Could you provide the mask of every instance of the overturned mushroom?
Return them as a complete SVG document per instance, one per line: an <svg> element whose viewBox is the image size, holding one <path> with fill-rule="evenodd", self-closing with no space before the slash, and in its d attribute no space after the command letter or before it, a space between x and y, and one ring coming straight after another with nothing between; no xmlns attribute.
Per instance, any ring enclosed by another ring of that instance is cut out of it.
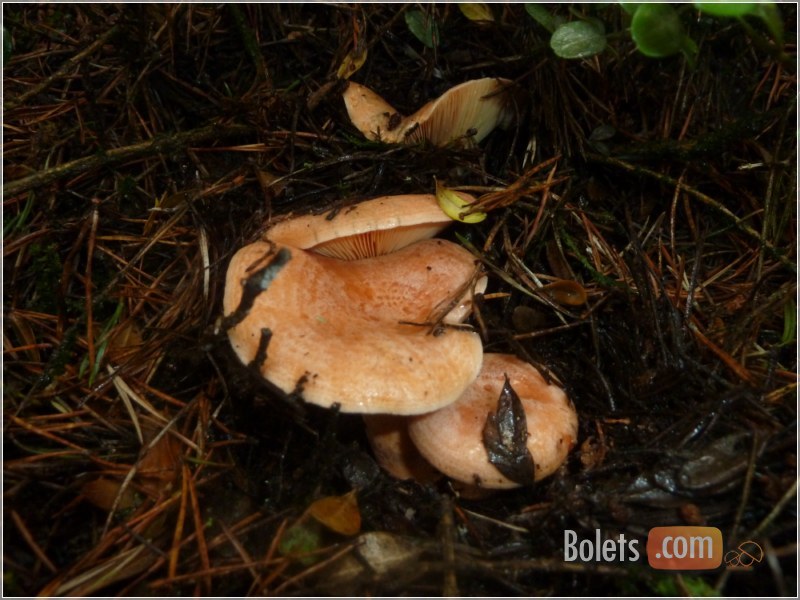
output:
<svg viewBox="0 0 800 600"><path fill-rule="evenodd" d="M454 221L440 208L437 198L431 194L384 196L368 200L327 213L296 217L276 223L264 234L264 239L281 244L344 260L355 260L369 258L391 253L416 242L433 237ZM443 306L445 315L441 320L445 323L456 324L464 320L471 311L472 294L464 290L454 290L449 299L451 306ZM487 284L487 277L481 276L474 281L468 280L464 283L474 293L483 293ZM459 197L467 206L477 199L464 192L451 192Z"/></svg>
<svg viewBox="0 0 800 600"><path fill-rule="evenodd" d="M369 139L391 143L414 144L426 140L434 146L445 146L453 142L466 143L479 143L497 126L508 127L515 116L515 110L507 92L511 81L497 78L484 78L465 82L450 89L437 99L428 103L412 115L404 117L376 93L362 85L350 81L343 97L351 120L363 135Z"/></svg>
<svg viewBox="0 0 800 600"><path fill-rule="evenodd" d="M317 253L348 260L370 257L390 253L417 241L435 236L454 221L440 208L435 196L431 194L383 196L339 209L334 213L300 216L276 223L265 233L265 238L275 242L313 251ZM465 193L458 193L467 205L475 202L475 198Z"/></svg>
<svg viewBox="0 0 800 600"><path fill-rule="evenodd" d="M510 386L520 399L527 427L527 439L515 458L525 462L524 451L529 452L535 466L530 474L538 481L556 471L576 443L578 422L574 407L560 388L547 382L533 366L511 355L486 353L480 375L456 402L434 412L409 418L409 434L420 453L436 468L452 479L481 487L498 489L518 487L523 483L506 477L491 461L486 442L487 418L497 410L498 400L504 390L505 376L508 376ZM510 439L500 439L500 443L512 444Z"/></svg>
<svg viewBox="0 0 800 600"><path fill-rule="evenodd" d="M254 368L285 393L298 393L308 402L326 407L338 405L343 412L413 414L430 411L454 402L477 376L482 360L482 345L477 333L449 328L440 335L430 335L426 322L455 291L464 290L454 303L459 307L468 304L475 267L472 255L456 244L436 239L420 241L390 254L348 262L272 242L257 242L239 250L230 263L223 300L229 339L240 360Z"/></svg>

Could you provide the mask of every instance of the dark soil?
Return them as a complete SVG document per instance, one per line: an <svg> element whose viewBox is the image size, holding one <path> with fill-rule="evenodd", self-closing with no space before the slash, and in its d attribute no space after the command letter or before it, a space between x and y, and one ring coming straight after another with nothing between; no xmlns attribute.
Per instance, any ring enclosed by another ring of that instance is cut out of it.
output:
<svg viewBox="0 0 800 600"><path fill-rule="evenodd" d="M654 59L639 54L626 31L627 18L617 5L553 5L547 9L569 20L588 15L604 21L610 46L596 58L559 60L548 46L549 35L521 5L492 5L493 23L470 22L455 5L206 5L4 4L4 339L4 595L689 595L795 595L797 591L796 100L795 45L776 49L761 26L700 16L687 4L681 17L700 50L693 65L682 56ZM320 211L378 195L434 191L434 181L497 193L485 222L455 225L445 236L472 249L486 266L490 285L473 323L489 351L512 352L562 380L580 415L580 441L564 468L539 484L470 501L449 486L395 481L375 465L359 419L281 396L239 363L218 327L226 266L233 252L256 238L274 215ZM336 71L356 44L368 57L351 79L371 87L406 115L460 82L481 77L509 77L522 91L518 124L470 149L389 146L366 141L348 120ZM700 525L720 528L726 551L753 540L764 552L752 567L677 572L652 569L642 551L650 528L669 525ZM584 538L637 539L642 557L636 562L564 561L565 530ZM355 491L362 525L359 535L337 534L303 516L314 501ZM542 293L529 273L577 280L589 295L585 305L565 306ZM438 44L429 49L409 31L404 14L419 9L438 23ZM796 32L796 5L780 5L786 32ZM370 555L363 549L376 539L384 542Z"/></svg>

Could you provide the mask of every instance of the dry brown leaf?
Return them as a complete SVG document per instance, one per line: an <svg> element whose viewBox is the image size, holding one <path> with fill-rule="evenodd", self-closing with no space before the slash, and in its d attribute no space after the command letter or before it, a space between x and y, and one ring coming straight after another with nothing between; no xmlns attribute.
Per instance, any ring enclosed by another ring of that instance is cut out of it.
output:
<svg viewBox="0 0 800 600"><path fill-rule="evenodd" d="M319 499L309 506L307 513L319 522L333 531L345 535L356 535L360 531L361 519L355 490L341 496L331 496Z"/></svg>
<svg viewBox="0 0 800 600"><path fill-rule="evenodd" d="M556 302L563 305L578 306L585 304L587 300L587 295L586 291L581 284L573 280L565 280L557 280L542 287L541 290L549 296Z"/></svg>

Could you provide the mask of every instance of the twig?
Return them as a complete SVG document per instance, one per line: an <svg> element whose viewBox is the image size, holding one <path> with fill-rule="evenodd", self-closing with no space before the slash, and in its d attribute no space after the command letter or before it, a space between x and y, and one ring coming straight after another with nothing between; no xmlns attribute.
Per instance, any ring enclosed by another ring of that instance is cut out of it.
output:
<svg viewBox="0 0 800 600"><path fill-rule="evenodd" d="M102 35L84 50L80 52L67 61L54 73L40 82L32 88L18 96L17 98L13 98L4 103L4 110L8 110L20 106L30 98L38 94L47 88L56 80L67 76L69 71L76 65L104 45L113 36L119 31L119 26L114 26L109 29Z"/></svg>
<svg viewBox="0 0 800 600"><path fill-rule="evenodd" d="M798 480L795 480L794 484L788 488L784 494L769 513L750 534L750 538L755 538L761 535L766 528L770 525L786 506L795 496L798 490Z"/></svg>
<svg viewBox="0 0 800 600"><path fill-rule="evenodd" d="M231 124L227 125L213 124L198 129L161 136L136 144L112 149L104 153L77 159L46 170L39 171L29 176L6 183L3 187L3 198L6 199L26 191L47 185L61 179L74 176L93 169L107 167L122 162L155 155L172 153L181 150L189 145L212 139L252 133L252 128L244 125Z"/></svg>
<svg viewBox="0 0 800 600"><path fill-rule="evenodd" d="M57 568L47 556L42 549L36 542L33 536L25 525L22 519L15 510L11 510L11 517L14 523L17 527L23 538L37 557L51 572L55 573L59 572Z"/></svg>
<svg viewBox="0 0 800 600"><path fill-rule="evenodd" d="M206 542L205 531L203 520L203 515L200 508L195 483L187 466L184 464L184 477L189 480L187 487L193 514L197 545L201 563L203 570L207 571L211 569L211 563L209 558L208 547ZM207 595L211 595L213 589L212 584L212 580L210 576L203 576L202 581ZM195 470L195 475L200 471Z"/></svg>

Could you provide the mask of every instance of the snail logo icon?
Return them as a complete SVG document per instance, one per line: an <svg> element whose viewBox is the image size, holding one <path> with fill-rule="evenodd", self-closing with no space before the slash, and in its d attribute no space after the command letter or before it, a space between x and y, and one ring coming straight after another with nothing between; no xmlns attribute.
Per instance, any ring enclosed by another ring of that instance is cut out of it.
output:
<svg viewBox="0 0 800 600"><path fill-rule="evenodd" d="M755 564L759 563L763 560L764 554L762 548L755 542L749 540L741 543L736 549L728 551L724 559L726 565L731 568L742 568L749 569Z"/></svg>

